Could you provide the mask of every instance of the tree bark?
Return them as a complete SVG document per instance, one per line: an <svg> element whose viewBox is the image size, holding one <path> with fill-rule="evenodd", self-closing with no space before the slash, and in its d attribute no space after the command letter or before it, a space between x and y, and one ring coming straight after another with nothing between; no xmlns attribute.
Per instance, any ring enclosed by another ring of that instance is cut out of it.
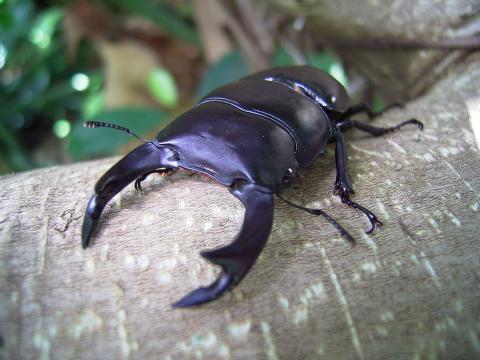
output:
<svg viewBox="0 0 480 360"><path fill-rule="evenodd" d="M345 62L364 73L386 99L395 102L413 98L425 92L442 77L448 67L456 63L461 63L468 51L466 44L471 49L480 49L480 38L478 32L480 24L480 6L478 0L447 0L439 2L411 0L352 0L291 1L287 0L262 0L293 17L305 19L305 28L312 31L312 41L319 46L329 46L337 50ZM455 47L460 50L452 51Z"/></svg>
<svg viewBox="0 0 480 360"><path fill-rule="evenodd" d="M368 226L365 217L344 205L331 193L335 176L333 147L284 195L297 203L324 208L355 236L358 244L351 246L325 221L277 201L273 230L265 250L248 276L232 293L208 305L186 310L171 309L170 304L197 286L213 281L216 270L199 256L197 252L229 243L241 226L244 209L225 188L194 174L180 172L165 178L152 176L144 184L143 194L129 186L106 210L91 248L83 251L79 242L84 209L96 181L116 159L108 159L5 176L0 181L0 355L6 359L146 359L299 359L472 358L480 356L479 246L480 152L470 123L480 122L480 55L472 55L426 95L373 121L377 125L391 125L414 116L426 124L423 133L412 127L377 139L353 131L347 136L351 176L356 193L354 200L376 212L385 225L373 235L363 233Z"/></svg>

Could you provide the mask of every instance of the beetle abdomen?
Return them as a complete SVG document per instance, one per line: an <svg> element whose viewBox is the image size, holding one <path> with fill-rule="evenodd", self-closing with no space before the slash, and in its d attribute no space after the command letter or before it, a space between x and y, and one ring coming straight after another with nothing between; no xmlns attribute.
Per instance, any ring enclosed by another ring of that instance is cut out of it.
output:
<svg viewBox="0 0 480 360"><path fill-rule="evenodd" d="M323 109L310 99L279 83L253 79L255 80L244 80L223 86L213 91L201 100L200 104L215 102L225 103L248 114L254 114L273 122L287 131L295 141L295 152L298 163L302 166L306 167L310 166L318 155L324 153L326 145L332 134L331 124Z"/></svg>
<svg viewBox="0 0 480 360"><path fill-rule="evenodd" d="M180 157L178 166L191 170L205 173L225 185L230 185L237 179L243 179L255 184L262 185L273 191L279 191L283 186L282 181L286 170L290 168L295 172L298 166L294 154L295 143L290 134L281 127L270 121L258 115L248 113L224 103L218 102L208 102L199 105L182 115L157 135L159 145L167 147L177 152Z"/></svg>

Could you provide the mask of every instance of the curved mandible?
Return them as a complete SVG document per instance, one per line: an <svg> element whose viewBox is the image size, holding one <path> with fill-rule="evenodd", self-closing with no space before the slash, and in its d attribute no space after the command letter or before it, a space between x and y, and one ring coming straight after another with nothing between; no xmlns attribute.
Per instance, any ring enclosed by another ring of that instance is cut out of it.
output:
<svg viewBox="0 0 480 360"><path fill-rule="evenodd" d="M183 308L202 304L217 299L240 282L252 267L265 245L271 231L273 220L273 194L253 184L247 183L234 188L230 191L241 201L245 208L245 212L244 219L241 230L234 241L228 245L217 249L206 251L202 251L201 255L214 264L221 266L222 271L218 278L210 285L206 287L200 287L188 294L172 306L174 307Z"/></svg>
<svg viewBox="0 0 480 360"><path fill-rule="evenodd" d="M95 192L88 202L84 218L82 230L82 245L84 249L90 245L92 234L107 203L118 193L129 184L143 175L159 168L174 168L178 167L173 151L166 148L161 148L150 142L148 142L138 147L129 153L109 169L98 181L95 186Z"/></svg>

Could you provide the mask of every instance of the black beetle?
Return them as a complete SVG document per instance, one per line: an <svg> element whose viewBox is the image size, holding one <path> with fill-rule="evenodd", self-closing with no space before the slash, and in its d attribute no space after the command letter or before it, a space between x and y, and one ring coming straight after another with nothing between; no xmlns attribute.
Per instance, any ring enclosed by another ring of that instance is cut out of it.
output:
<svg viewBox="0 0 480 360"><path fill-rule="evenodd" d="M288 66L261 71L235 82L219 87L206 96L192 109L183 114L158 134L156 138L141 145L129 153L106 172L95 185L95 192L88 203L82 229L82 244L85 249L90 245L92 233L107 203L128 184L134 181L136 189L141 190L141 182L151 173L169 171L181 168L204 174L229 187L231 193L241 201L245 208L244 221L240 232L231 244L217 249L201 252L202 256L223 269L220 276L209 286L196 289L176 303L175 307L186 307L200 304L214 300L239 283L250 269L262 250L270 234L273 220L273 194L294 206L324 217L352 242L352 237L334 220L321 210L304 208L288 201L279 195L284 190L294 181L299 168L309 168L318 156L324 153L327 143L334 142L337 174L334 189L344 203L361 211L368 216L371 226L368 232L372 232L381 223L373 213L350 199L350 195L353 191L349 181L343 131L351 127L379 136L397 129L406 124L415 124L422 130L423 124L413 118L390 128L378 128L349 118L364 111L370 118L377 114L364 104L351 106L349 96L342 85L323 71L309 66ZM130 135L137 136L128 129L111 124L96 122L86 122L87 127L110 127L126 131Z"/></svg>

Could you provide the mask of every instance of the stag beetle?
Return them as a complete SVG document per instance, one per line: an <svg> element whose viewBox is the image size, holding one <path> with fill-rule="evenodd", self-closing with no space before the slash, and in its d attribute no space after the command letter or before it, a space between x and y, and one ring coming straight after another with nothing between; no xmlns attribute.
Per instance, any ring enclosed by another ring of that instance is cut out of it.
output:
<svg viewBox="0 0 480 360"><path fill-rule="evenodd" d="M200 100L196 106L179 117L150 141L143 140L126 128L112 124L89 121L85 127L109 127L123 131L145 142L111 167L96 183L95 192L88 202L82 230L82 247L86 248L90 245L93 232L107 203L128 184L135 181L135 188L141 191L141 183L150 174L175 170L179 168L204 174L229 188L231 193L241 201L245 209L244 220L240 231L233 243L220 248L201 252L202 256L223 270L211 285L194 290L172 306L187 307L202 304L216 299L241 281L248 272L263 249L271 231L273 219L273 194L291 205L324 217L345 237L353 243L353 238L333 219L320 209L309 209L290 202L280 195L295 179L299 168L309 168L318 156L324 154L327 143L335 142L336 178L333 190L345 204L363 212L371 223L368 234L382 224L372 212L350 199L353 192L347 170L347 159L343 131L352 127L377 136L396 130L407 124L414 124L423 129L422 123L413 118L392 127L381 128L350 119L354 115L365 113L371 118L379 114L374 112L365 104L351 106L349 97L343 86L327 73L310 66L287 66L261 71L235 82L219 87Z"/></svg>

